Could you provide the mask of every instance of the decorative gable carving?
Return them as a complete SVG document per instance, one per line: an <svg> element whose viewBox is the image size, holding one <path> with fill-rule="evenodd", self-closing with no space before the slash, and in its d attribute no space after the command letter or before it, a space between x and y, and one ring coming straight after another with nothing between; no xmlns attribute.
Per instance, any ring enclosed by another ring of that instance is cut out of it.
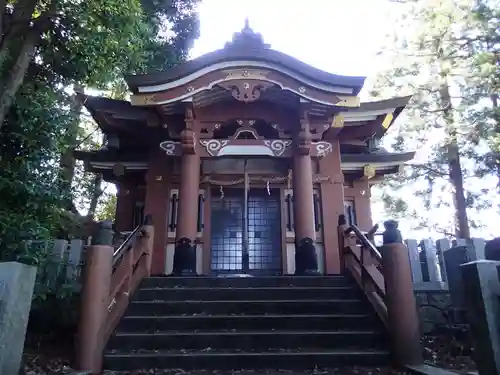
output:
<svg viewBox="0 0 500 375"><path fill-rule="evenodd" d="M247 103L255 101L259 99L262 92L275 85L271 82L260 80L254 80L250 79L246 80L237 79L235 80L229 80L221 82L217 85L231 92L232 96L237 100Z"/></svg>

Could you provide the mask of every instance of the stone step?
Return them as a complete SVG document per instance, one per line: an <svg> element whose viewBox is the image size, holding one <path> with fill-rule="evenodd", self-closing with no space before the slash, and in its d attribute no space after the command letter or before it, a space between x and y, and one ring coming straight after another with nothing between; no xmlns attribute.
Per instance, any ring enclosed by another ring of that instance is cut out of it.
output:
<svg viewBox="0 0 500 375"><path fill-rule="evenodd" d="M315 287L328 286L332 287L337 286L351 286L353 281L342 275L336 275L334 276L278 276L256 277L207 277L203 276L195 277L152 277L144 279L141 284L141 288L170 287L196 287L200 288L225 287L268 287L291 286L311 286Z"/></svg>
<svg viewBox="0 0 500 375"><path fill-rule="evenodd" d="M141 333L118 333L113 336L108 343L108 349L127 352L139 349L146 350L202 350L206 349L215 350L223 349L228 350L252 351L259 350L265 351L271 348L287 349L302 348L364 349L378 347L387 339L385 333L378 331L244 331L179 332L171 331L169 332Z"/></svg>
<svg viewBox="0 0 500 375"><path fill-rule="evenodd" d="M312 314L321 312L325 312L331 314L346 314L350 313L355 314L364 313L370 310L366 302L359 299L297 299L295 300L241 300L237 301L225 300L206 301L202 300L168 301L139 301L135 300L131 302L127 311L127 315L175 315L184 314L189 315L194 314L217 315L225 314L232 315L273 314Z"/></svg>
<svg viewBox="0 0 500 375"><path fill-rule="evenodd" d="M175 329L179 331L188 330L209 330L213 331L222 330L249 330L253 329L260 330L316 330L329 330L352 329L366 330L380 325L376 315L363 313L361 314L333 314L329 315L313 314L291 315L272 314L264 315L196 315L147 316L125 316L120 323L117 332L148 332L163 331Z"/></svg>
<svg viewBox="0 0 500 375"><path fill-rule="evenodd" d="M191 277L187 278L165 277L155 277L144 280L133 297L124 316L107 345L104 361L105 368L111 370L166 369L198 370L283 369L308 369L347 366L382 366L390 363L390 356L386 350L388 340L385 329L362 293L351 279L343 276L323 277L306 277L281 276L277 277Z"/></svg>
<svg viewBox="0 0 500 375"><path fill-rule="evenodd" d="M109 370L116 371L122 371L138 369L164 369L169 368L187 370L197 369L214 370L267 369L300 369L304 370L318 368L356 365L357 366L380 366L387 365L390 361L390 352L382 350L324 350L320 349L314 350L298 350L292 351L281 350L261 352L257 351L251 352L225 352L201 351L191 351L187 350L163 352L159 351L143 351L135 353L105 353L104 358L104 367Z"/></svg>
<svg viewBox="0 0 500 375"><path fill-rule="evenodd" d="M253 287L249 288L239 287L227 288L229 287L201 288L167 288L163 287L151 288L140 288L134 297L135 300L140 300L144 301L151 300L171 301L188 300L203 300L207 301L222 300L282 300L305 299L351 299L355 297L361 297L359 290L351 286L317 287L308 286L306 287L285 287Z"/></svg>

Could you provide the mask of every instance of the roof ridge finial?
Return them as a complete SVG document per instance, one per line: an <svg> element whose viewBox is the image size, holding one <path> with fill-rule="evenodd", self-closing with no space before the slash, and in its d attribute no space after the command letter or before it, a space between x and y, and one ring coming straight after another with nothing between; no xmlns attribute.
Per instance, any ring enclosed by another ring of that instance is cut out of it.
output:
<svg viewBox="0 0 500 375"><path fill-rule="evenodd" d="M226 43L226 47L249 48L271 48L268 44L264 43L263 39L260 33L256 33L250 26L249 17L247 16L245 20L243 29L238 33L233 34L233 38L231 42Z"/></svg>

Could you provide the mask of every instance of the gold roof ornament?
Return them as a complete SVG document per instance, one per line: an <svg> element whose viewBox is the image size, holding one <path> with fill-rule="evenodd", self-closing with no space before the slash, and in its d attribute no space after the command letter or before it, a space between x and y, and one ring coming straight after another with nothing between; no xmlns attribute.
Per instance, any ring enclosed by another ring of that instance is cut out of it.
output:
<svg viewBox="0 0 500 375"><path fill-rule="evenodd" d="M343 128L344 126L344 121L345 119L343 115L339 114L338 114L334 116L331 126L333 128Z"/></svg>
<svg viewBox="0 0 500 375"><path fill-rule="evenodd" d="M394 118L394 117L393 113L388 113L385 117L382 123L382 127L385 129L389 129L388 128L391 124Z"/></svg>
<svg viewBox="0 0 500 375"><path fill-rule="evenodd" d="M375 177L376 171L375 167L369 164L368 164L364 166L363 171L363 176L369 179Z"/></svg>

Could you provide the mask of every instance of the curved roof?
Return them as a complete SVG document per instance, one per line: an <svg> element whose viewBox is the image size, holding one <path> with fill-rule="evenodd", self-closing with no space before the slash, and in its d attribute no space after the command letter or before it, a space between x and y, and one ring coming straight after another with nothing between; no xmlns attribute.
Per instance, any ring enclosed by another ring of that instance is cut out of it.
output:
<svg viewBox="0 0 500 375"><path fill-rule="evenodd" d="M367 164L382 165L391 165L395 163L402 163L410 161L414 158L416 152L392 153L385 151L387 152L373 152L365 154L341 154L341 159L342 163L356 165L358 164L362 166Z"/></svg>
<svg viewBox="0 0 500 375"><path fill-rule="evenodd" d="M326 140L337 138L343 140L359 140L364 141L376 137L381 138L394 123L409 101L410 96L362 103L358 108L337 109L333 113L327 107L320 105L311 105L309 109L311 115L315 116L311 126L318 138ZM130 135L135 134L143 134L146 128L148 133L153 131L157 126L169 122L172 126L177 112L168 113L164 112L163 116L153 109L145 107L131 105L128 101L79 94L80 99L102 130L106 133ZM244 106L250 116L262 113L263 107L255 107L253 103L247 104L237 103L224 107L224 110L232 109L233 114L241 109L239 105ZM217 114L206 118L207 122L218 123L228 121ZM342 123L341 127L333 127L332 118L340 117ZM275 111L275 107L265 107L267 112ZM277 116L276 121L286 128L286 124L282 122ZM184 107L180 106L179 108L183 111Z"/></svg>
<svg viewBox="0 0 500 375"><path fill-rule="evenodd" d="M352 94L357 95L363 86L366 77L344 76L332 74L313 67L295 58L275 50L270 49L269 45L265 44L260 34L256 33L249 27L247 22L242 31L234 34L232 42L227 43L225 48L206 54L198 58L179 64L166 72L162 72L131 76L126 77L127 84L134 93L140 92L139 87L148 86L156 86L174 82L200 71L222 63L233 63L232 67L237 66L239 61L242 66L252 65L257 66L261 65L268 68L288 71L323 86L338 86L352 88Z"/></svg>

